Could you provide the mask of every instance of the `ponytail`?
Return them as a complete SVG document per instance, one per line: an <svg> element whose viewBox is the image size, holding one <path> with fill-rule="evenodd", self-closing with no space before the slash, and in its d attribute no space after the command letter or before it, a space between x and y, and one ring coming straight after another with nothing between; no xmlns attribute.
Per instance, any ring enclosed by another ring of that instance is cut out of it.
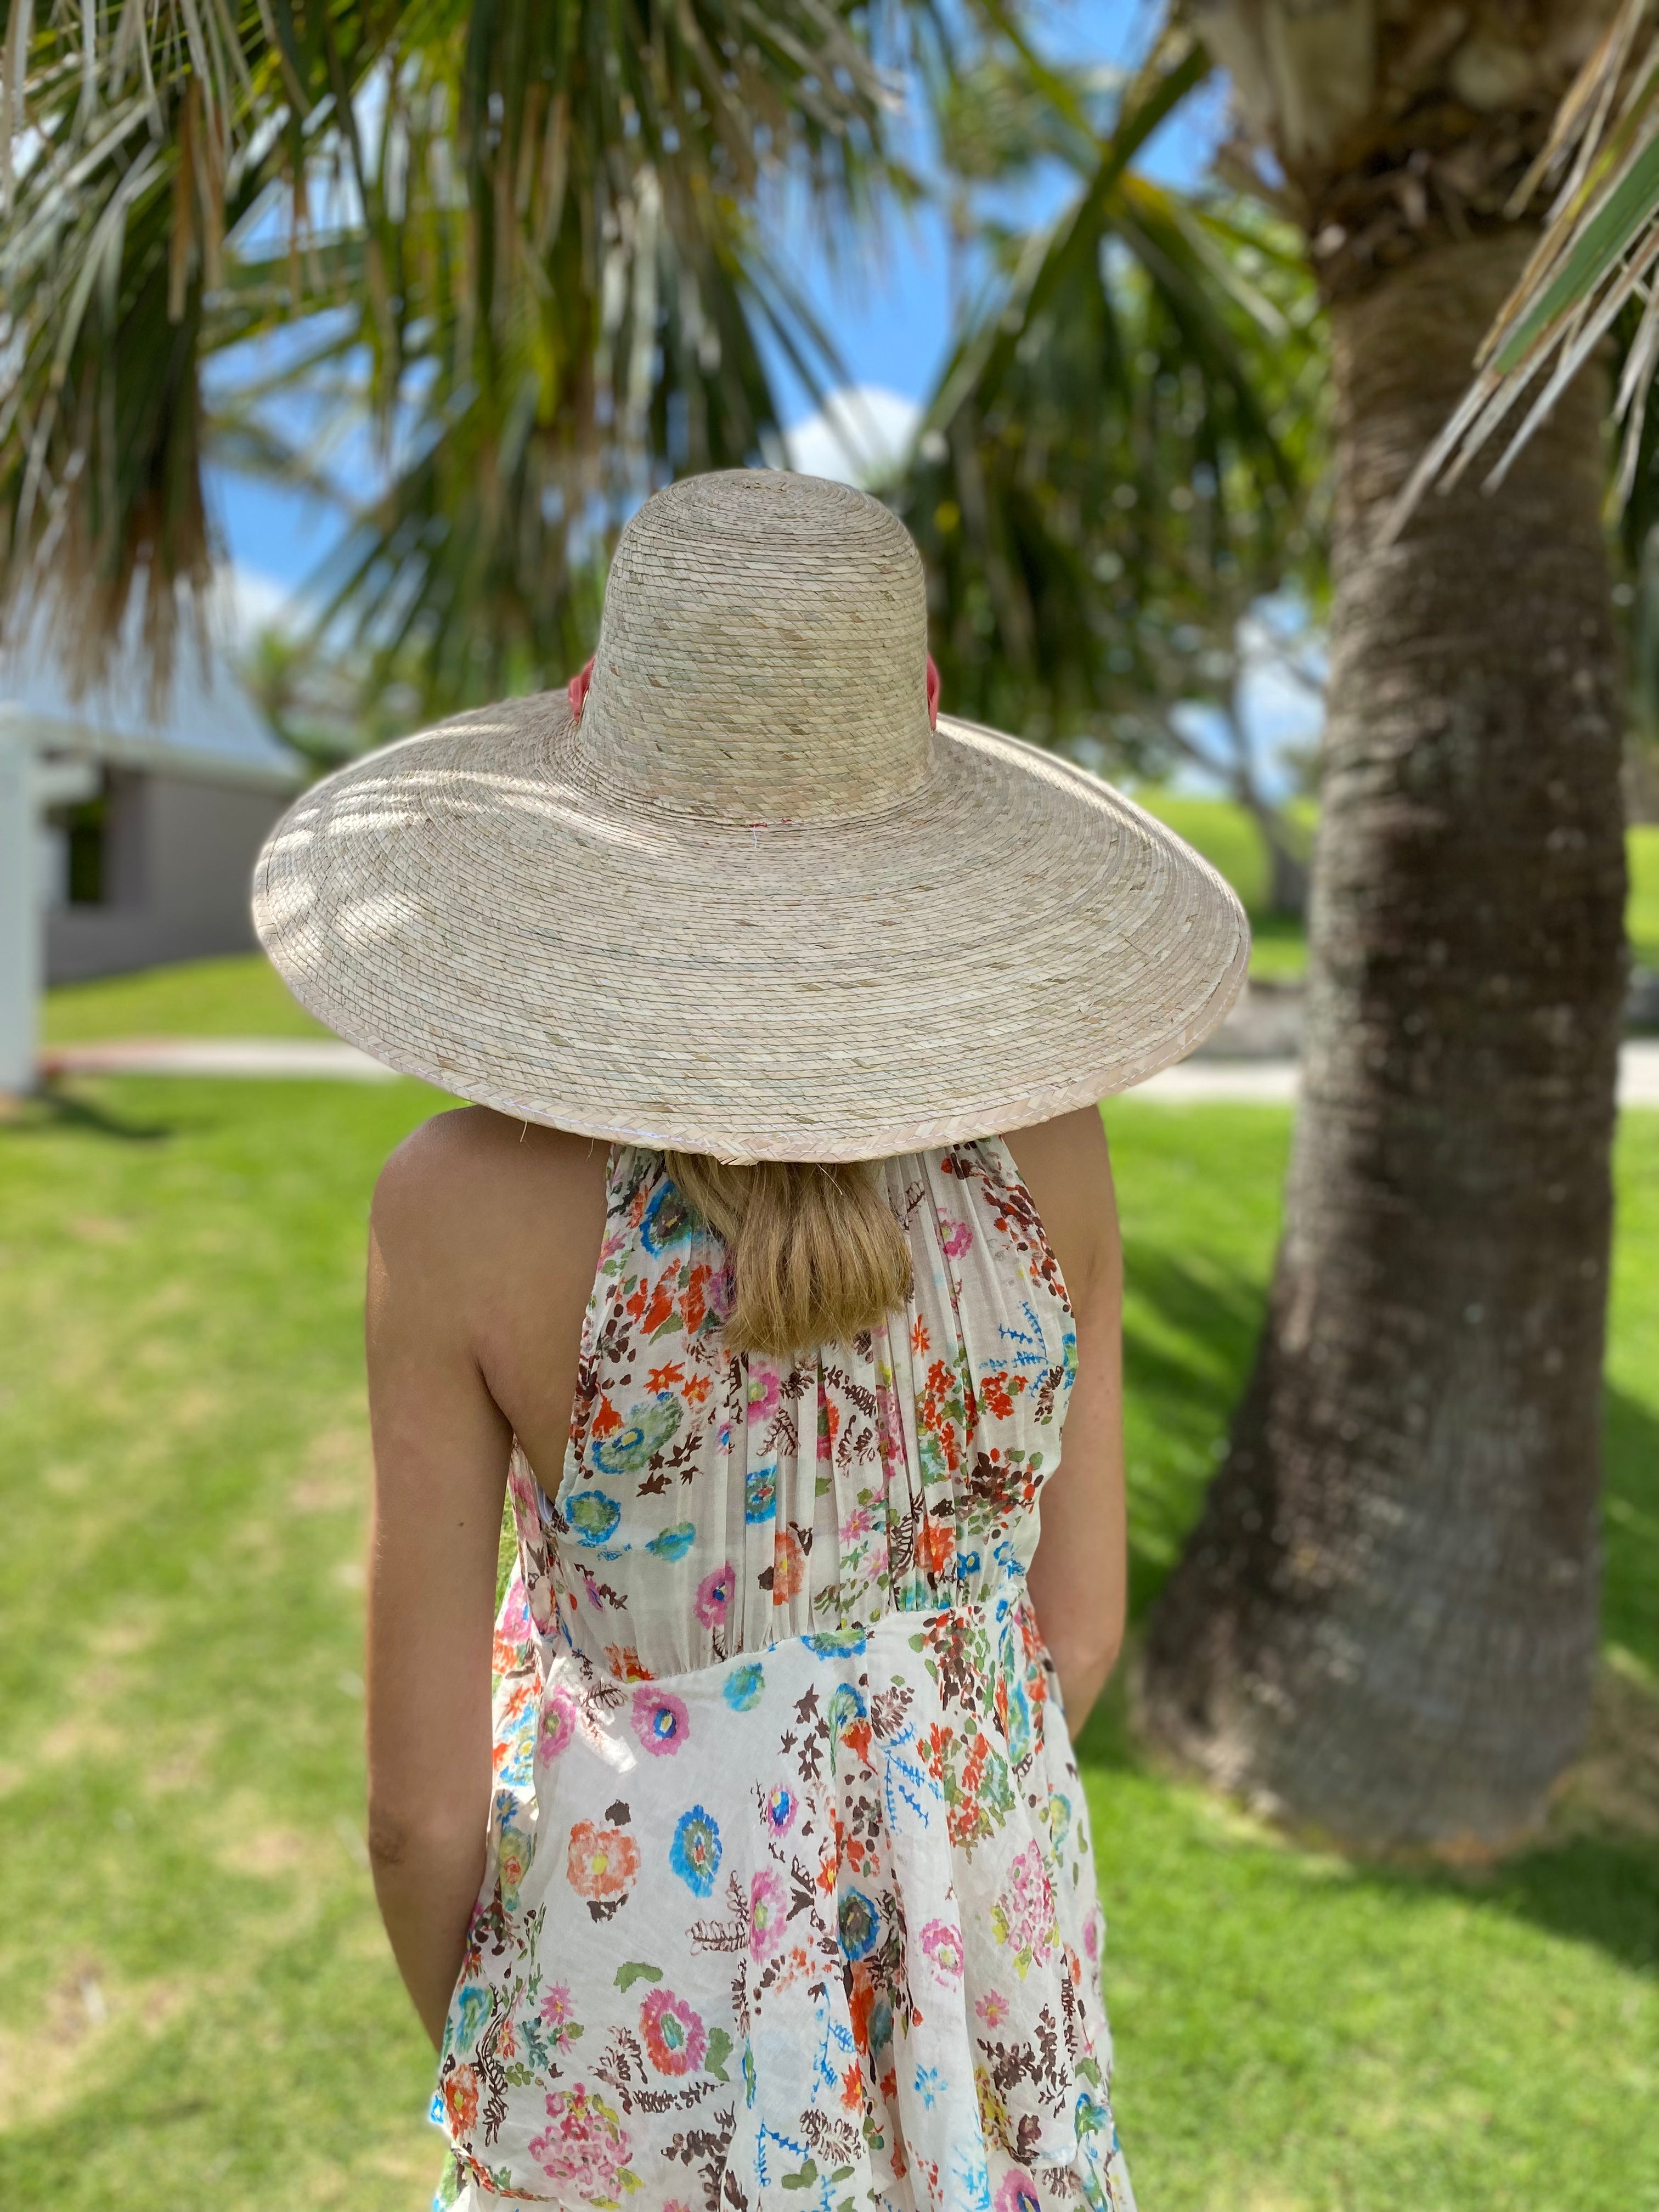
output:
<svg viewBox="0 0 1659 2212"><path fill-rule="evenodd" d="M734 1285L734 1304L721 1333L729 1349L785 1359L817 1343L842 1342L875 1326L908 1297L912 1275L908 1241L880 1187L872 1163L829 1164L764 1161L746 1166L729 1166L707 1156L669 1152L666 1170L690 1206L727 1247Z"/></svg>

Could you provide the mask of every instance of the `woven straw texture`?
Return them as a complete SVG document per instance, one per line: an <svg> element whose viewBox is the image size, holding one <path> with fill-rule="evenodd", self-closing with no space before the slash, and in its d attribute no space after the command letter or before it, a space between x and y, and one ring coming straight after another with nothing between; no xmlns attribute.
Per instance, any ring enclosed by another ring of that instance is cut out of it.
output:
<svg viewBox="0 0 1659 2212"><path fill-rule="evenodd" d="M1249 929L1231 890L1182 842L1098 779L1004 735L926 710L926 599L919 555L897 520L847 487L775 471L732 471L684 480L652 498L624 530L612 564L591 688L578 720L562 691L515 700L462 717L356 762L304 793L275 830L255 872L254 915L262 942L300 1001L339 1034L395 1067L514 1116L604 1138L704 1152L728 1160L870 1158L1023 1127L1127 1086L1188 1053L1228 1011L1245 975Z"/></svg>

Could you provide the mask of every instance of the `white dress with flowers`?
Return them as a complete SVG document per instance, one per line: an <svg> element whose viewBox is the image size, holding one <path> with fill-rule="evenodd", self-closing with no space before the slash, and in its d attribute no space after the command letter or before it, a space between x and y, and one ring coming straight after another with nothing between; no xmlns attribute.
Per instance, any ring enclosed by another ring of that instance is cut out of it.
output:
<svg viewBox="0 0 1659 2212"><path fill-rule="evenodd" d="M550 1493L515 1453L511 1486L520 1556L497 1623L495 1778L489 1862L446 2032L434 2109L452 2147L438 2202L477 2212L553 2205L604 2212L1018 2212L1133 2207L1109 2106L1110 2041L1099 1986L1103 1929L1082 1793L1025 1579L1076 1363L1071 1309L1036 1212L1000 1139L888 1160L881 1170L914 1255L909 1303L871 1334L785 1366L722 1349L726 1256L649 1151L617 1147L610 1162L607 1232L585 1327L568 1448Z"/></svg>

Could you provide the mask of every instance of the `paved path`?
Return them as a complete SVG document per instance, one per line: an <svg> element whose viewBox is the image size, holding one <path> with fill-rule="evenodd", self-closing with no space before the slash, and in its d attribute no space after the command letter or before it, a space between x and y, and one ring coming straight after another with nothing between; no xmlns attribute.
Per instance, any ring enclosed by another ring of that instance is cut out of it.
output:
<svg viewBox="0 0 1659 2212"><path fill-rule="evenodd" d="M50 1048L41 1054L42 1071L48 1074L126 1074L392 1080L394 1073L355 1048L331 1039L224 1039L125 1040ZM1268 1103L1291 1103L1297 1095L1298 1068L1294 1059L1225 1060L1199 1056L1164 1072L1138 1087L1138 1096L1174 1103L1217 1101ZM1620 1105L1659 1108L1659 1040L1627 1041L1620 1054Z"/></svg>
<svg viewBox="0 0 1659 2212"><path fill-rule="evenodd" d="M40 1054L40 1069L46 1075L125 1074L386 1081L397 1079L394 1072L356 1048L331 1038L145 1039L47 1047Z"/></svg>

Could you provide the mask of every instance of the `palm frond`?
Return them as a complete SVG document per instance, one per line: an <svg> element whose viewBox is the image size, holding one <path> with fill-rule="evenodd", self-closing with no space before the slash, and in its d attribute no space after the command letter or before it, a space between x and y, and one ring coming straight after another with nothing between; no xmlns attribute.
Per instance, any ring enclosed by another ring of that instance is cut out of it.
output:
<svg viewBox="0 0 1659 2212"><path fill-rule="evenodd" d="M1114 128L1091 138L1074 200L1047 229L1014 239L945 368L913 457L890 496L921 544L935 592L933 647L953 708L1050 741L1104 741L1146 721L1148 702L1218 693L1236 616L1302 560L1304 494L1316 452L1321 339L1315 299L1296 240L1248 207L1172 191L1129 166L1155 125L1202 76L1205 64L1188 43L1172 39L1121 100Z"/></svg>
<svg viewBox="0 0 1659 2212"><path fill-rule="evenodd" d="M1550 138L1510 204L1510 214L1519 216L1543 185L1558 186L1537 245L1483 344L1469 389L1412 475L1387 524L1390 536L1399 531L1430 484L1455 483L1523 405L1487 482L1499 483L1562 392L1634 303L1638 325L1626 346L1614 410L1625 431L1613 496L1616 508L1627 501L1643 452L1646 404L1659 357L1659 32L1643 42L1656 0L1624 0L1557 113Z"/></svg>
<svg viewBox="0 0 1659 2212"><path fill-rule="evenodd" d="M425 638L435 706L471 695L462 667L567 654L581 615L572 570L623 507L678 468L749 458L776 425L757 333L768 322L821 372L829 358L787 289L758 267L753 210L769 180L789 179L833 221L862 210L898 173L884 151L894 93L874 42L948 33L933 0L871 9L839 0L12 0L0 93L9 159L0 221L0 606L51 587L59 629L84 675L95 672L140 593L159 682L176 622L199 606L215 550L202 478L215 416L204 396L204 365L245 342L326 316L322 352L349 374L386 481L360 514L334 573L334 617L369 635ZM304 468L251 428L257 404L234 392L222 408L240 458ZM488 649L450 650L440 635L491 629Z"/></svg>

